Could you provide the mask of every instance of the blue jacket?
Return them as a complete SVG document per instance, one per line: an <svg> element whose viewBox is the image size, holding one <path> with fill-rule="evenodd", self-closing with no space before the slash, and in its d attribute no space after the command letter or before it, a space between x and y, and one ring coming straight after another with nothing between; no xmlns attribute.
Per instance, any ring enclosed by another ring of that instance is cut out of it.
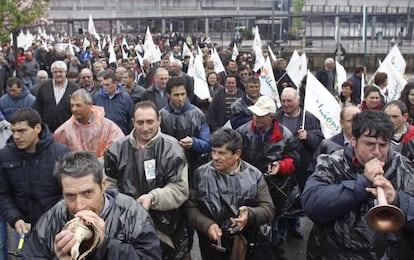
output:
<svg viewBox="0 0 414 260"><path fill-rule="evenodd" d="M210 130L204 114L200 109L193 105L187 100L187 103L179 110L172 108L169 104L159 111L162 119L161 128L162 132L172 136L179 140L187 136L191 137L193 141L193 144L191 148L185 151L187 160L189 163L190 173L203 163L200 160L202 155L210 152Z"/></svg>
<svg viewBox="0 0 414 260"><path fill-rule="evenodd" d="M61 197L61 190L59 186L58 181L53 175L54 164L63 154L69 151L69 148L55 141L47 127L43 123L42 130L39 135L40 139L36 147L36 153L27 153L26 151L18 149L12 137L9 138L5 147L0 150L0 210L12 227L17 220L21 219L34 225L43 213L50 209Z"/></svg>
<svg viewBox="0 0 414 260"><path fill-rule="evenodd" d="M133 127L132 122L133 115L134 111L134 103L132 99L129 94L122 90L121 86L118 84L118 90L114 97L111 99L106 95L103 89L102 89L93 96L93 104L104 107L105 113L105 117L111 120L119 126L125 135L129 134Z"/></svg>
<svg viewBox="0 0 414 260"><path fill-rule="evenodd" d="M344 150L339 150L331 154L321 154L318 158L318 162L315 172L309 177L301 198L303 208L308 217L313 221L314 225L308 240L307 259L414 259L414 251L407 243L407 239L413 239L414 225L414 178L414 165L405 157L390 150L384 169L384 175L392 184L397 194L396 206L402 210L406 217L406 223L401 231L388 234L380 234L368 226L366 216L370 208L374 207L376 198L370 193L366 191L366 187L373 187L372 183L364 176L364 167L355 162L355 156L350 148L346 146Z"/></svg>
<svg viewBox="0 0 414 260"><path fill-rule="evenodd" d="M81 52L80 57L80 61L83 65L84 64L86 60L92 60L93 57L91 52L86 50L85 50Z"/></svg>
<svg viewBox="0 0 414 260"><path fill-rule="evenodd" d="M30 94L26 87L23 87L22 92L20 96L15 98L13 97L8 94L5 95L0 98L0 109L3 113L7 121L8 120L9 122L11 116L17 109L25 107L31 107L33 106L35 102L35 98L34 96Z"/></svg>
<svg viewBox="0 0 414 260"><path fill-rule="evenodd" d="M232 128L235 129L248 122L252 119L252 112L247 108L250 106L254 105L252 101L247 97L247 94L244 94L244 95L235 101L231 106L231 113L230 120Z"/></svg>

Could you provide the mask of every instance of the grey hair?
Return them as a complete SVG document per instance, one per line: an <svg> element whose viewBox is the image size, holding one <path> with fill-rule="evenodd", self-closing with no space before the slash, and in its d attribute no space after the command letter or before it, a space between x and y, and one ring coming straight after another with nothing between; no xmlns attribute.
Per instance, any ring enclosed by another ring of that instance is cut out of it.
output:
<svg viewBox="0 0 414 260"><path fill-rule="evenodd" d="M325 64L326 65L331 63L335 63L334 59L332 58L329 58L325 59L324 65Z"/></svg>
<svg viewBox="0 0 414 260"><path fill-rule="evenodd" d="M283 93L287 93L289 92L293 93L295 98L297 98L301 95L299 95L299 91L296 89L291 87L287 87L285 88L284 88L281 95L285 94Z"/></svg>
<svg viewBox="0 0 414 260"><path fill-rule="evenodd" d="M51 70L55 69L53 68L60 69L66 71L67 71L67 66L65 62L63 61L55 61L51 66Z"/></svg>
<svg viewBox="0 0 414 260"><path fill-rule="evenodd" d="M182 62L180 60L176 59L175 59L171 62L177 65L178 67L182 68Z"/></svg>
<svg viewBox="0 0 414 260"><path fill-rule="evenodd" d="M82 99L85 103L89 105L89 104L93 104L92 98L90 94L86 89L82 88L81 88L72 93L71 98L72 99L79 97L82 98Z"/></svg>
<svg viewBox="0 0 414 260"><path fill-rule="evenodd" d="M43 70L39 70L37 74L38 77L43 75L44 77L45 75L46 79L48 79L48 75L47 71Z"/></svg>

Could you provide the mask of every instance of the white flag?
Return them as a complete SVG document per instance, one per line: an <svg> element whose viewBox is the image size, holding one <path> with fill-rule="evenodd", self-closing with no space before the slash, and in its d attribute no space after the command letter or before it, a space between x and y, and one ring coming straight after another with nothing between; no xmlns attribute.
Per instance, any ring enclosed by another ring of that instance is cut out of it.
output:
<svg viewBox="0 0 414 260"><path fill-rule="evenodd" d="M263 67L265 62L262 51L262 43L258 27L256 26L254 39L253 46L253 50L255 53L255 60L254 69L252 69L256 72Z"/></svg>
<svg viewBox="0 0 414 260"><path fill-rule="evenodd" d="M102 51L101 45L101 41L102 40L98 39L98 50L101 51Z"/></svg>
<svg viewBox="0 0 414 260"><path fill-rule="evenodd" d="M96 31L92 17L91 13L90 15L89 13L88 29L89 34L94 36L95 38L99 40L100 38L99 34Z"/></svg>
<svg viewBox="0 0 414 260"><path fill-rule="evenodd" d="M86 38L88 37L84 37L83 44L83 48L85 51L87 47L90 46L90 43L88 39Z"/></svg>
<svg viewBox="0 0 414 260"><path fill-rule="evenodd" d="M197 45L197 54L199 55L203 55L203 53L199 45Z"/></svg>
<svg viewBox="0 0 414 260"><path fill-rule="evenodd" d="M116 65L117 61L116 56L113 45L112 40L110 40L109 45L108 51L109 53L109 64L115 63Z"/></svg>
<svg viewBox="0 0 414 260"><path fill-rule="evenodd" d="M276 57L269 44L268 46L268 50L270 57L271 57L272 61L276 61L277 58Z"/></svg>
<svg viewBox="0 0 414 260"><path fill-rule="evenodd" d="M338 93L341 93L342 85L347 79L347 75L346 71L342 65L337 61L336 62L336 67L337 79L338 89Z"/></svg>
<svg viewBox="0 0 414 260"><path fill-rule="evenodd" d="M232 60L235 61L236 61L236 59L239 54L239 52L236 44L234 44L233 47L232 56Z"/></svg>
<svg viewBox="0 0 414 260"><path fill-rule="evenodd" d="M156 47L153 41L151 32L150 31L149 27L147 27L144 44L144 59L147 58L150 62L151 63L155 63L159 61L161 61L161 57L160 52Z"/></svg>
<svg viewBox="0 0 414 260"><path fill-rule="evenodd" d="M217 74L219 74L221 72L225 71L224 67L220 58L215 48L212 48L212 56L214 60L214 69Z"/></svg>
<svg viewBox="0 0 414 260"><path fill-rule="evenodd" d="M301 85L302 81L304 77L307 73L307 58L305 53L301 54L298 59L295 58L294 62L289 62L290 66L286 68L286 72L289 76L292 81L298 89Z"/></svg>
<svg viewBox="0 0 414 260"><path fill-rule="evenodd" d="M71 40L69 40L68 48L69 50L70 55L75 56L74 48L71 42Z"/></svg>
<svg viewBox="0 0 414 260"><path fill-rule="evenodd" d="M17 47L22 47L24 50L26 46L26 36L21 29L20 32L17 37ZM11 39L13 39L12 37Z"/></svg>
<svg viewBox="0 0 414 260"><path fill-rule="evenodd" d="M185 42L183 44L183 49L182 54L184 59L185 56L190 56L190 57L194 55L192 53Z"/></svg>
<svg viewBox="0 0 414 260"><path fill-rule="evenodd" d="M125 51L123 47L123 46L120 47L121 49L123 59L128 59L128 55Z"/></svg>
<svg viewBox="0 0 414 260"><path fill-rule="evenodd" d="M256 24L254 35L253 49L256 48L260 48L261 50L262 46L262 43L258 27Z"/></svg>
<svg viewBox="0 0 414 260"><path fill-rule="evenodd" d="M122 46L127 46L128 48L128 45L126 40L127 39L123 37L122 39L121 46L124 47Z"/></svg>
<svg viewBox="0 0 414 260"><path fill-rule="evenodd" d="M49 52L49 51L46 41L43 41L42 39L42 45L44 49L48 52Z"/></svg>
<svg viewBox="0 0 414 260"><path fill-rule="evenodd" d="M194 65L195 59L193 53L192 55L191 53L189 62L187 72L192 70L192 68Z"/></svg>
<svg viewBox="0 0 414 260"><path fill-rule="evenodd" d="M136 55L140 66L142 69L144 65L143 62L143 58L137 50L136 53Z"/></svg>
<svg viewBox="0 0 414 260"><path fill-rule="evenodd" d="M260 83L260 91L262 95L268 96L273 98L276 102L278 108L281 107L281 104L273 72L269 57L267 58L265 62L263 67L261 68L261 72L259 77Z"/></svg>
<svg viewBox="0 0 414 260"><path fill-rule="evenodd" d="M340 122L340 114L341 108L339 104L332 94L319 82L313 74L308 71L307 76L307 80L305 97L304 104L304 109L312 114L319 119L325 138L329 138L334 135L341 131Z"/></svg>
<svg viewBox="0 0 414 260"><path fill-rule="evenodd" d="M26 34L26 46L25 50L30 47L31 47L33 42L34 42L34 36L29 32L31 31L27 31Z"/></svg>
<svg viewBox="0 0 414 260"><path fill-rule="evenodd" d="M295 49L292 54L291 59L289 61L288 65L286 67L286 71L288 70L292 70L292 66L294 66L293 64L297 62L297 60L301 59L300 58L300 55L298 53L296 49Z"/></svg>
<svg viewBox="0 0 414 260"><path fill-rule="evenodd" d="M102 42L101 48L104 49L106 46L106 38L104 35Z"/></svg>
<svg viewBox="0 0 414 260"><path fill-rule="evenodd" d="M125 52L124 47L125 46L129 47L128 46L126 39L124 37L122 38L121 47L120 45L123 59L128 59L128 54Z"/></svg>
<svg viewBox="0 0 414 260"><path fill-rule="evenodd" d="M406 67L406 62L399 49L396 43L389 52L383 62L383 63L388 62L393 65L393 67L400 73L398 74L404 75Z"/></svg>
<svg viewBox="0 0 414 260"><path fill-rule="evenodd" d="M48 38L48 36L45 29L43 27L42 33L42 37L47 40Z"/></svg>
<svg viewBox="0 0 414 260"><path fill-rule="evenodd" d="M388 82L387 87L388 93L388 97L387 101L390 101L398 99L402 90L407 83L407 81L403 78L402 74L399 73L393 64L392 64L390 59L386 59L381 64L379 68L378 69L379 72L383 72L387 73L387 80Z"/></svg>
<svg viewBox="0 0 414 260"><path fill-rule="evenodd" d="M210 98L210 94L205 74L205 70L204 68L202 54L199 54L195 57L193 66L188 70L188 75L192 76L194 79L194 94L198 97L203 100L204 99Z"/></svg>

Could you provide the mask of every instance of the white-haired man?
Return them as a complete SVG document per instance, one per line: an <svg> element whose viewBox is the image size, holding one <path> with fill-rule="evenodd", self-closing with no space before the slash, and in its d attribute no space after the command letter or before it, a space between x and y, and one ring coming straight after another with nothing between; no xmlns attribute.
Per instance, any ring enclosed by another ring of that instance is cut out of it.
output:
<svg viewBox="0 0 414 260"><path fill-rule="evenodd" d="M67 66L63 61L56 61L51 66L51 70L53 78L43 83L39 88L34 108L38 111L41 116L43 121L47 124L51 132L53 132L63 123L71 117L70 98L71 94L79 88L79 86L72 82L68 81L66 76Z"/></svg>

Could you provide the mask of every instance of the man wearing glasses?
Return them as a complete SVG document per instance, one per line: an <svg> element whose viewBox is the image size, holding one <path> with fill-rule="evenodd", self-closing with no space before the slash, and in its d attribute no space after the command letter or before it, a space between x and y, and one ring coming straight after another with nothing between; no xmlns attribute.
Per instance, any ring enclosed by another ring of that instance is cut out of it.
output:
<svg viewBox="0 0 414 260"><path fill-rule="evenodd" d="M92 71L88 68L83 68L80 73L80 80L79 82L80 88L84 88L85 89L93 96L99 89L98 83L94 81Z"/></svg>

